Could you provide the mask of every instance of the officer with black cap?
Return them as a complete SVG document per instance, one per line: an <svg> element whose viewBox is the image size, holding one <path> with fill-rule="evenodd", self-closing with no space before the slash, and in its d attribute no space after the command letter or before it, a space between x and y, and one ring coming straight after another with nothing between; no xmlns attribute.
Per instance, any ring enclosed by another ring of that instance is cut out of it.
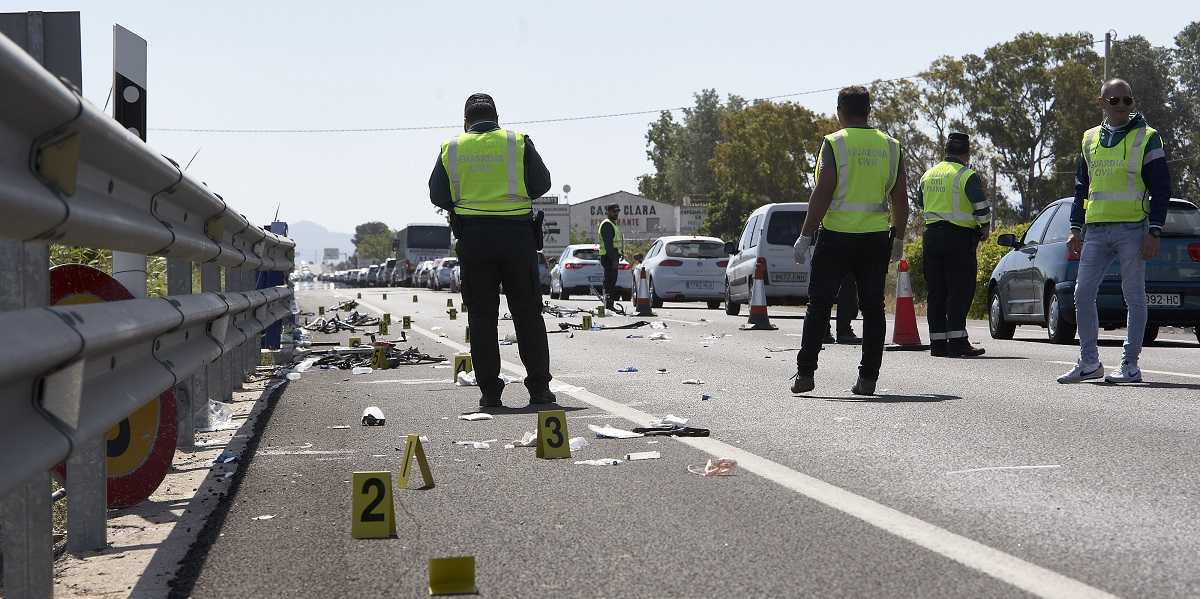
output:
<svg viewBox="0 0 1201 599"><path fill-rule="evenodd" d="M498 287L502 285L515 326L521 360L527 372L525 382L532 404L554 403L557 397L549 390L550 375L548 343L543 319L537 253L542 247L541 219L534 214L532 200L545 194L552 186L549 172L528 136L499 127L497 109L491 96L479 93L468 96L464 111L464 133L444 143L429 181L431 203L448 212L455 235L463 282L463 300L467 303L473 366L481 392L480 407L500 407L504 382L499 378L500 366L497 327L499 304Z"/></svg>
<svg viewBox="0 0 1201 599"><path fill-rule="evenodd" d="M917 202L924 211L925 227L923 239L923 272L928 290L927 317L931 342L931 355L939 357L972 357L984 354L986 350L969 345L966 327L966 318L974 296L976 280L976 250L978 242L987 237L991 211L980 177L968 164L970 157L970 143L967 134L954 132L948 135L944 160L928 170L922 177Z"/></svg>

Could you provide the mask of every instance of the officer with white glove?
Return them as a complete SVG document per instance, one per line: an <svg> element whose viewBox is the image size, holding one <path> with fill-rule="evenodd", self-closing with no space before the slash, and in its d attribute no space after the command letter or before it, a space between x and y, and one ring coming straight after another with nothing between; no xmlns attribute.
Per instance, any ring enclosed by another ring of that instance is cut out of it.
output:
<svg viewBox="0 0 1201 599"><path fill-rule="evenodd" d="M815 186L808 201L808 212L793 250L799 263L810 256L809 299L792 393L804 393L814 389L819 352L828 332L831 308L845 277L855 278L863 321L862 352L858 378L851 390L854 394L873 395L880 372L886 327L884 308L884 287L889 263L901 260L909 211L903 155L899 141L868 125L871 104L868 90L858 85L839 90L836 115L843 128L825 137L815 169Z"/></svg>

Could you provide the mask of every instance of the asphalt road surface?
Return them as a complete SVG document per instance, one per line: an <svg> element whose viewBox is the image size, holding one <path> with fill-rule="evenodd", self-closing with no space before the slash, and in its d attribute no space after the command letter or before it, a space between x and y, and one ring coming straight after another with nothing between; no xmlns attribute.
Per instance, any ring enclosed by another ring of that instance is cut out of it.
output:
<svg viewBox="0 0 1201 599"><path fill-rule="evenodd" d="M739 331L744 319L696 304L669 304L652 319L668 327L550 334L554 387L568 416L569 433L589 440L570 460L536 460L533 448L502 448L536 425L519 382L503 393L508 409L481 423L456 418L476 407L478 389L453 386L446 367L410 366L363 375L313 369L287 384L208 535L211 544L193 551L199 575L176 583L177 592L198 597L426 597L428 558L474 555L479 593L487 597L1105 597L1177 597L1198 595L1198 346L1192 334L1166 333L1141 358L1146 383L1121 387L1097 383L1061 386L1054 381L1076 358L1078 347L1049 344L1041 328L1020 327L1015 341L992 341L983 322L970 323L969 334L989 352L980 359L954 360L910 352L886 352L876 398L851 395L860 348L832 345L823 350L814 393L789 393L804 308L771 308L776 331ZM424 434L436 484L431 490L395 489L397 537L380 541L350 538L350 473L363 470L400 470L402 435ZM409 344L434 355L464 351L465 317L448 320L445 292L301 288L298 302L308 311L363 293L362 310L415 318ZM587 424L629 428L670 413L713 432L705 439L595 439ZM719 456L738 460L735 477L700 477L687 470ZM603 466L574 465L573 461L660 450L662 459ZM1104 333L1101 351L1106 367L1118 366L1121 331ZM380 406L388 419L385 427L360 427L359 414L368 405ZM516 345L501 347L508 375L521 375ZM640 319L613 316L595 322L613 327ZM492 441L488 450L460 447L454 441ZM545 318L549 331L580 318ZM596 301L565 301L554 305L591 308Z"/></svg>

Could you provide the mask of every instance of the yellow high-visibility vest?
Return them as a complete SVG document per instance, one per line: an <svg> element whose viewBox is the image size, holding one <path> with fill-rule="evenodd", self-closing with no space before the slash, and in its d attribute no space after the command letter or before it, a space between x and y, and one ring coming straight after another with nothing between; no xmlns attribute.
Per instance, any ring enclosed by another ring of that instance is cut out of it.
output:
<svg viewBox="0 0 1201 599"><path fill-rule="evenodd" d="M620 251L623 250L623 238L620 228L617 223L606 218L599 224L597 232L597 239L599 246L599 253L603 258L607 253L603 237L602 232L606 224L611 225L614 230L614 236L613 243L614 247Z"/></svg>
<svg viewBox="0 0 1201 599"><path fill-rule="evenodd" d="M532 213L532 205L524 181L525 135L501 128L482 133L466 132L442 144L441 161L449 177L455 214L470 216L524 216Z"/></svg>
<svg viewBox="0 0 1201 599"><path fill-rule="evenodd" d="M966 193L967 182L975 171L968 166L951 161L942 161L928 170L921 179L921 185L924 208L924 219L927 224L940 221L946 221L959 226L971 229L976 228L977 224L973 215L973 206Z"/></svg>
<svg viewBox="0 0 1201 599"><path fill-rule="evenodd" d="M856 233L887 231L889 227L889 197L897 178L900 156L900 145L897 140L874 128L845 128L824 137L832 148L837 172L837 183L832 204L822 220L823 227L839 232ZM815 177L820 175L821 161L819 157Z"/></svg>
<svg viewBox="0 0 1201 599"><path fill-rule="evenodd" d="M1088 196L1085 201L1086 223L1125 222L1139 222L1146 217L1147 189L1141 175L1146 148L1146 141L1157 131L1147 125L1126 132L1122 142L1110 148L1103 147L1100 140L1101 125L1084 132L1082 143L1082 151L1089 173Z"/></svg>

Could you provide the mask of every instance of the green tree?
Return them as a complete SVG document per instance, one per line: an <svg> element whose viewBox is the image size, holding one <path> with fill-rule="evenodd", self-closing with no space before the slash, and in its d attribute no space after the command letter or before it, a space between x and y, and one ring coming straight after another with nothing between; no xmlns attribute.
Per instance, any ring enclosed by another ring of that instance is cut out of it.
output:
<svg viewBox="0 0 1201 599"><path fill-rule="evenodd" d="M639 177L639 192L655 200L679 205L684 195L696 197L712 197L717 191L716 179L711 167L715 147L721 138L721 116L727 112L741 110L746 102L738 96L730 96L724 105L714 89L706 89L694 95L694 106L683 109L682 122L677 122L668 111L662 112L658 120L651 124L646 135L648 156L655 168L655 172Z"/></svg>
<svg viewBox="0 0 1201 599"><path fill-rule="evenodd" d="M1167 145L1166 151L1169 157L1173 180L1173 189L1176 196L1198 202L1200 193L1198 181L1199 167L1199 150L1198 137L1199 125L1198 112L1201 101L1199 97L1199 21L1193 21L1175 36L1175 46L1169 52L1173 87L1169 94L1173 129L1177 132L1172 144Z"/></svg>
<svg viewBox="0 0 1201 599"><path fill-rule="evenodd" d="M361 239L356 245L356 258L360 267L383 262L392 255L392 232L372 234Z"/></svg>
<svg viewBox="0 0 1201 599"><path fill-rule="evenodd" d="M726 237L736 235L750 211L764 203L806 201L813 184L812 175L823 134L834 127L830 119L792 102L759 101L744 109L726 112L721 121L721 141L716 146L711 164L719 194L710 203L705 228L712 236Z"/></svg>
<svg viewBox="0 0 1201 599"><path fill-rule="evenodd" d="M940 160L939 144L923 131L920 112L914 108L923 103L923 91L915 81L903 79L899 80L873 82L869 87L872 103L871 122L876 127L899 141L906 168L908 186L907 193L912 203L916 201L921 177L925 171ZM911 215L917 216L916 204Z"/></svg>
<svg viewBox="0 0 1201 599"><path fill-rule="evenodd" d="M1048 203L1070 192L1081 133L1098 120L1094 102L1099 84L1100 60L1092 47L1092 37L1089 33L1066 34L1055 36L1038 33L1022 33L1012 40L992 46L981 55L964 56L966 77L965 96L976 131L989 141L996 155L999 169L1019 195L1023 220Z"/></svg>
<svg viewBox="0 0 1201 599"><path fill-rule="evenodd" d="M391 230L385 223L377 221L371 221L356 226L354 235L351 241L356 247L365 239L373 235L384 234L391 234Z"/></svg>
<svg viewBox="0 0 1201 599"><path fill-rule="evenodd" d="M656 169L654 173L643 175L638 178L638 190L641 195L657 201L669 202L672 198L680 196L673 189L669 172L673 165L673 158L678 152L681 125L676 123L670 111L662 111L658 120L651 124L645 137L647 142L646 155Z"/></svg>

